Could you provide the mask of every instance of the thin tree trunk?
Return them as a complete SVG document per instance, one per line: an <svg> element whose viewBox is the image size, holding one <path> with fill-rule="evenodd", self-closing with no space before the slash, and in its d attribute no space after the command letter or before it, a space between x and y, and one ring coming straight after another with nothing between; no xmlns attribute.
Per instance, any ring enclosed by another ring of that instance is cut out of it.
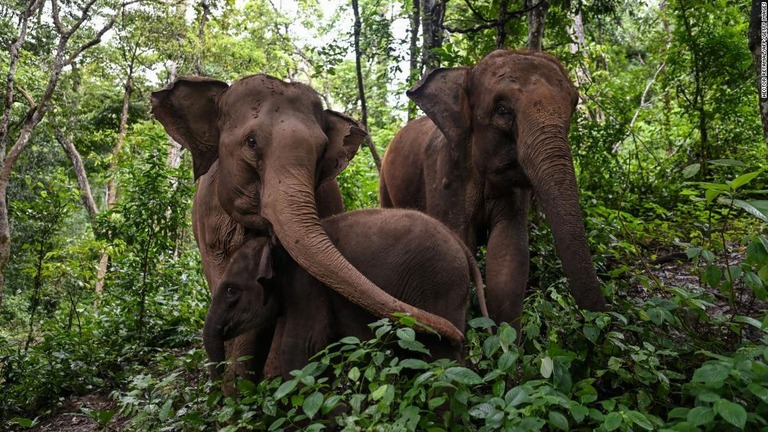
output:
<svg viewBox="0 0 768 432"><path fill-rule="evenodd" d="M496 35L496 41L495 45L496 49L502 49L505 47L507 35L506 26L507 22L509 21L508 0L500 0L499 4L499 8L498 19L496 24L497 28Z"/></svg>
<svg viewBox="0 0 768 432"><path fill-rule="evenodd" d="M369 148L378 171L381 169L381 159L375 146L371 138L367 120L367 106L362 71L362 56L360 48L360 37L362 24L360 16L358 0L352 0L353 13L355 18L354 25L354 43L356 70L358 94L361 105L361 121L364 127L369 133L366 139L366 143Z"/></svg>
<svg viewBox="0 0 768 432"><path fill-rule="evenodd" d="M422 49L422 62L425 71L430 71L440 66L440 61L434 50L442 47L443 41L443 26L445 11L445 6L448 0L421 0L421 6L422 36L423 40Z"/></svg>
<svg viewBox="0 0 768 432"><path fill-rule="evenodd" d="M120 120L115 144L112 150L112 156L110 162L110 169L111 175L107 185L107 210L111 210L114 206L117 199L117 188L114 176L115 171L117 167L117 159L122 148L126 136L130 101L133 89L133 69L134 59L132 59L128 70L128 74L124 86L124 94ZM109 257L108 251L104 250L100 258L95 287L95 291L99 296L103 294L105 278L108 269Z"/></svg>
<svg viewBox="0 0 768 432"><path fill-rule="evenodd" d="M54 133L56 138L72 162L80 190L81 199L92 223L98 212L84 165L82 159L73 142L67 138L61 129L54 127Z"/></svg>
<svg viewBox="0 0 768 432"><path fill-rule="evenodd" d="M410 20L410 36L409 59L409 87L416 83L419 79L421 74L421 68L419 64L419 50L418 41L420 22L420 7L419 0L412 0L412 4ZM413 101L409 99L408 104L408 120L412 120L416 117L418 110L416 105Z"/></svg>
<svg viewBox="0 0 768 432"><path fill-rule="evenodd" d="M197 38L201 48L204 45L205 39L205 26L207 22L210 11L210 7L207 1L203 0L200 4L201 10L200 20L198 24L198 31ZM196 75L203 76L202 55L202 49L197 49L194 61L194 67Z"/></svg>
<svg viewBox="0 0 768 432"><path fill-rule="evenodd" d="M546 16L549 6L549 1L545 0L526 0L526 8L527 8L537 5L537 7L531 9L528 13L528 49L532 51L542 51L542 41L543 39Z"/></svg>
<svg viewBox="0 0 768 432"><path fill-rule="evenodd" d="M764 140L768 145L768 51L766 51L768 44L768 4L763 1L752 0L750 17L749 38L749 48L752 54L754 67L756 72L756 80L758 91L758 106L763 126Z"/></svg>

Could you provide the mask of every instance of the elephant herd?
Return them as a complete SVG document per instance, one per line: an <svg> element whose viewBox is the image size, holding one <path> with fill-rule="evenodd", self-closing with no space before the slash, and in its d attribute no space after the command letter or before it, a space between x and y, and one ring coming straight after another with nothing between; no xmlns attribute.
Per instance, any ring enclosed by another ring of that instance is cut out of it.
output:
<svg viewBox="0 0 768 432"><path fill-rule="evenodd" d="M209 78L181 78L151 95L152 112L171 137L191 152L197 188L193 206L193 228L212 298L203 333L205 349L214 365L213 377L226 371L228 383L235 374L258 382L266 374L288 375L329 343L344 336L370 337L369 321L405 311L440 335L425 332L419 336L435 357L460 359L471 283L475 283L481 312L495 320L517 324L522 313L529 263L527 215L534 193L552 228L556 246L577 305L593 311L606 307L592 263L584 230L567 133L578 95L563 66L553 57L543 53L496 50L472 67L440 68L429 73L407 93L427 115L408 123L394 138L384 158L380 175L380 201L383 208L345 212L336 176L345 168L368 134L354 118L323 108L318 94L308 86L260 74L242 78L231 85ZM487 246L485 288L472 252L480 245ZM234 360L226 370L220 365L226 359Z"/></svg>

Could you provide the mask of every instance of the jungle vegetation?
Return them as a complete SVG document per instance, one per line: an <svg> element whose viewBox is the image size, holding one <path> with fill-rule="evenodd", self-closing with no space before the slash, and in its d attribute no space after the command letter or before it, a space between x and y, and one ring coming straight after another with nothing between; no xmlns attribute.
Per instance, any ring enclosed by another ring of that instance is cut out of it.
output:
<svg viewBox="0 0 768 432"><path fill-rule="evenodd" d="M768 100L760 99L758 74L761 60L760 2L741 0L507 0L317 1L236 0L11 0L0 3L0 70L3 75L0 138L0 430L279 430L291 427L328 431L333 420L344 430L680 430L766 430L768 418ZM574 307L545 219L536 210L531 213L531 278L520 337L512 326L475 317L470 321L466 363L417 360L421 349L407 323L377 322L375 340L342 339L288 381L239 382L239 397L225 397L208 378L200 334L209 298L189 221L194 186L190 155L171 142L149 111L149 93L184 75L205 75L228 81L259 72L312 85L330 107L364 121L372 140L339 177L347 210L377 206L377 162L397 130L418 112L404 94L426 71L438 66L471 65L495 48L542 49L562 60L582 96L569 133L590 247L611 311L593 314ZM415 358L394 357L393 345L413 349ZM327 414L343 403L346 413L335 420Z"/></svg>

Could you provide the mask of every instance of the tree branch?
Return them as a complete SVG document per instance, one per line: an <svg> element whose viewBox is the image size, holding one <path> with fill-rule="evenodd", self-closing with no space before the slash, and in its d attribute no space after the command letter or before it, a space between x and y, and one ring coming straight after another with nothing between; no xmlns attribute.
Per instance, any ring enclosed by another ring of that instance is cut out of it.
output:
<svg viewBox="0 0 768 432"><path fill-rule="evenodd" d="M63 132L58 126L54 126L54 134L58 142L64 150L72 162L77 180L80 188L80 195L84 206L89 215L89 219L93 222L98 212L92 193L90 185L82 158L71 140L67 138Z"/></svg>

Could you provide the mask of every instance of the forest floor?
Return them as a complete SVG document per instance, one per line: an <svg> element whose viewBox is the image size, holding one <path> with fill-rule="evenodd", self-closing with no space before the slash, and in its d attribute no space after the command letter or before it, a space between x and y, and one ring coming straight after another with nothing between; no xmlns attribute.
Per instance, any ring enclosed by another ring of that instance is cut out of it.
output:
<svg viewBox="0 0 768 432"><path fill-rule="evenodd" d="M768 309L768 304L754 299L754 295L746 288L736 291L734 301L724 294L700 283L699 278L692 274L692 265L686 255L680 252L662 256L659 263L638 264L637 273L646 276L647 282L643 283L636 281L631 292L620 293L624 297L632 297L646 300L656 295L666 297L662 287L681 287L692 292L707 292L715 299L706 310L708 314L724 316L746 315L753 316L758 312ZM43 420L31 430L35 432L60 431L86 432L97 431L129 431L128 418L119 413L117 402L109 396L109 391L105 390L84 395L70 397L56 413ZM745 250L734 247L727 258L720 257L716 262L721 268L733 263L743 262ZM104 429L94 413L99 411L116 413Z"/></svg>

